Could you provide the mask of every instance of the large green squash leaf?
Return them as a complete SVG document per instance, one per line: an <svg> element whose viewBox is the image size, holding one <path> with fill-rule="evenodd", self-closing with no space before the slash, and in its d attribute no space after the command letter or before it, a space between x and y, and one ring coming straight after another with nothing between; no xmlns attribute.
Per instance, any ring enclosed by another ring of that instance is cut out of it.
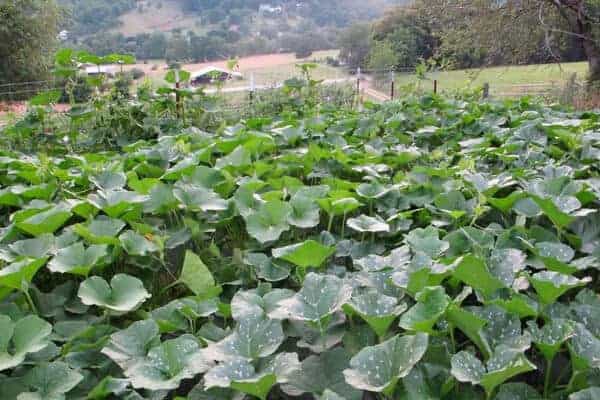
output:
<svg viewBox="0 0 600 400"><path fill-rule="evenodd" d="M218 289L216 286L214 278L212 274L208 268L196 254L190 251L186 251L185 257L179 281L184 284L197 296L204 298L208 298L213 297L218 294Z"/></svg>
<svg viewBox="0 0 600 400"><path fill-rule="evenodd" d="M318 268L335 252L334 248L326 246L312 240L309 240L302 243L279 248L273 249L272 253L274 258L282 259L302 268L306 269L311 267Z"/></svg>
<svg viewBox="0 0 600 400"><path fill-rule="evenodd" d="M71 218L72 214L68 206L64 204L59 204L59 205L35 214L28 218L16 222L16 226L23 231L34 236L39 236L53 233L60 228Z"/></svg>
<svg viewBox="0 0 600 400"><path fill-rule="evenodd" d="M475 384L481 384L489 397L497 387L514 376L531 371L536 369L536 366L527 359L520 349L515 349L502 345L496 348L494 353L487 364L487 370L484 366L483 363L470 353L463 351L453 355L451 373L459 382L469 382Z"/></svg>
<svg viewBox="0 0 600 400"><path fill-rule="evenodd" d="M246 219L248 233L259 242L264 243L275 241L281 236L281 234L289 229L288 219L292 211L291 206L287 203L280 201L271 201L261 205L258 211L251 213Z"/></svg>
<svg viewBox="0 0 600 400"><path fill-rule="evenodd" d="M591 282L591 278L586 278L580 279L567 275L552 271L543 271L535 274L530 277L531 284L535 289L541 302L546 305L554 303L559 297L571 289L583 286Z"/></svg>
<svg viewBox="0 0 600 400"><path fill-rule="evenodd" d="M36 316L31 316L25 317L14 322L7 315L0 315L0 371L10 369L18 366L24 361L27 354L37 352L45 348L49 343L49 337L52 331L52 327L50 324Z"/></svg>
<svg viewBox="0 0 600 400"><path fill-rule="evenodd" d="M341 279L331 275L321 275L313 273L309 273L306 277L302 288L295 296L278 301L278 308L273 311L269 314L272 318L287 319L306 321L319 322L339 310L350 299L352 291L350 287Z"/></svg>
<svg viewBox="0 0 600 400"><path fill-rule="evenodd" d="M266 361L257 370L251 362L245 359L236 359L222 363L208 371L204 378L205 382L205 387L209 389L215 387L230 388L257 397L262 400L266 400L267 396L275 384L286 384L289 380L289 376L299 368L299 363L297 354L293 353L279 353L273 359Z"/></svg>
<svg viewBox="0 0 600 400"><path fill-rule="evenodd" d="M462 260L457 267L453 274L455 278L480 291L486 296L491 296L495 291L504 287L503 282L490 273L484 261L472 255L467 255Z"/></svg>
<svg viewBox="0 0 600 400"><path fill-rule="evenodd" d="M417 303L405 313L401 317L399 326L406 330L429 333L433 333L433 327L440 317L445 313L446 309L450 303L449 299L443 287L438 286L436 287L427 287L422 291L418 293L416 297Z"/></svg>
<svg viewBox="0 0 600 400"><path fill-rule="evenodd" d="M19 395L18 400L32 400L36 399L43 400L61 400L65 399L65 394L72 390L84 379L83 375L69 367L66 363L60 362L54 362L52 363L43 363L38 365L28 372L24 380L28 387L34 391Z"/></svg>
<svg viewBox="0 0 600 400"><path fill-rule="evenodd" d="M355 290L348 304L349 308L367 322L379 337L383 338L391 325L396 318L406 310L406 304L399 304L396 298L384 295L373 288L368 288L365 290Z"/></svg>
<svg viewBox="0 0 600 400"><path fill-rule="evenodd" d="M103 245L101 244L110 245L119 245L120 243L117 235L122 231L126 224L122 221L118 219L107 218L99 216L88 224L78 224L73 227L74 231L88 242L92 244Z"/></svg>
<svg viewBox="0 0 600 400"><path fill-rule="evenodd" d="M178 388L182 380L191 378L206 371L212 364L201 354L199 341L192 335L187 334L164 342L157 346L150 349L145 357L131 364L124 372L134 388L141 388L151 390L172 390Z"/></svg>
<svg viewBox="0 0 600 400"><path fill-rule="evenodd" d="M5 287L9 289L21 290L23 286L23 282L30 283L36 274L47 262L48 258L45 257L40 259L34 259L26 258L8 265L0 269L0 288Z"/></svg>
<svg viewBox="0 0 600 400"><path fill-rule="evenodd" d="M125 274L116 274L111 280L109 285L103 278L96 276L91 277L82 282L78 291L78 295L82 302L87 305L95 305L117 313L125 313L136 309L147 299L151 297L144 287L142 282L138 279Z"/></svg>
<svg viewBox="0 0 600 400"><path fill-rule="evenodd" d="M428 335L421 333L416 335L396 336L378 345L364 348L350 360L350 368L344 371L345 380L355 388L375 392L381 392L391 395L399 379L408 375L413 367L424 355L428 345Z"/></svg>
<svg viewBox="0 0 600 400"><path fill-rule="evenodd" d="M220 342L212 344L204 351L206 357L218 361L228 361L234 359L238 359L255 360L266 357L276 352L279 347L284 341L285 337L280 321L270 319L260 314L249 314L240 319L233 333L228 336Z"/></svg>
<svg viewBox="0 0 600 400"><path fill-rule="evenodd" d="M101 266L108 255L108 245L92 245L86 248L81 241L77 243L59 250L56 255L48 264L48 269L53 272L62 273L69 273L79 275L87 276L92 269L97 266Z"/></svg>
<svg viewBox="0 0 600 400"><path fill-rule="evenodd" d="M360 400L362 397L362 392L354 388L345 381L343 371L348 368L350 360L350 356L343 347L338 347L318 355L312 355L303 360L299 369L292 371L288 379L288 383L282 386L283 391L292 396L299 396L305 393L311 393L320 395L324 395L327 391L331 391L348 400Z"/></svg>

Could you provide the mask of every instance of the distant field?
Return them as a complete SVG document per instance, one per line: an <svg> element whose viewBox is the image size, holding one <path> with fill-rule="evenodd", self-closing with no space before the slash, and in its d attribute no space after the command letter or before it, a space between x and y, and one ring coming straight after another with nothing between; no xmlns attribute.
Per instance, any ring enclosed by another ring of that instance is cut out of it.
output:
<svg viewBox="0 0 600 400"><path fill-rule="evenodd" d="M137 34L158 31L167 32L175 29L192 30L199 33L208 27L202 25L201 17L194 15L189 15L183 12L179 2L172 0L165 0L158 2L152 2L150 1L144 2L145 8L142 13L136 8L127 13L122 15L119 19L122 24L113 30L119 32L126 36L133 36ZM160 4L160 9L156 6Z"/></svg>
<svg viewBox="0 0 600 400"><path fill-rule="evenodd" d="M244 80L228 82L227 86L249 86L250 79L253 74L256 85L271 85L299 75L297 64L315 61L323 61L327 57L337 57L339 50L316 51L307 59L297 59L293 53L274 54L245 57L239 59L239 70L244 76ZM157 84L164 83L163 79L166 73L167 67L164 61L151 61L147 63L128 66L128 69L137 68L142 69L151 80ZM332 79L341 78L348 75L342 69L329 66L320 62L312 74L315 79ZM182 68L188 71L193 72L209 66L226 68L227 60L183 65Z"/></svg>
<svg viewBox="0 0 600 400"><path fill-rule="evenodd" d="M180 29L184 31L190 30L200 34L207 32L212 29L218 28L218 25L211 24L196 13L190 13L183 10L181 5L182 1L172 0L143 0L138 2L142 7L137 7L124 14L119 17L120 25L112 30L118 32L126 36L132 36L143 33L149 33L157 31L165 32L169 32L175 29ZM278 20L271 18L264 18L257 13L253 18L253 26L258 27L270 25L275 26L278 24ZM300 20L297 18L291 17L287 19L287 23L292 27L296 26Z"/></svg>
<svg viewBox="0 0 600 400"><path fill-rule="evenodd" d="M578 80L584 80L588 70L587 62L578 63L548 64L521 66L512 66L441 72L428 75L429 80L437 79L439 89L449 91L474 87L479 87L488 82L492 94L496 93L502 95L517 95L530 92L534 93L554 86L558 88L563 86L574 73ZM402 74L397 77L397 82L400 86L415 83L416 77L412 74ZM424 85L431 85L431 82L425 82Z"/></svg>

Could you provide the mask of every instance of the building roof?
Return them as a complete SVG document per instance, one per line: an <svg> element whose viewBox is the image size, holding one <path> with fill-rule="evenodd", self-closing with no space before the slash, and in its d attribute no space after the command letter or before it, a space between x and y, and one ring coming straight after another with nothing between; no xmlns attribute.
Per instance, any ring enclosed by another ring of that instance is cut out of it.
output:
<svg viewBox="0 0 600 400"><path fill-rule="evenodd" d="M206 75L210 73L217 72L225 74L227 74L233 77L240 78L243 76L241 73L221 68L214 66L208 66L206 67L201 69L197 71L191 73L191 80L194 80L198 78Z"/></svg>
<svg viewBox="0 0 600 400"><path fill-rule="evenodd" d="M93 65L91 66L85 66L84 69L87 74L92 74L90 75L99 74L115 74L118 70L116 66L112 65L101 65L99 66Z"/></svg>

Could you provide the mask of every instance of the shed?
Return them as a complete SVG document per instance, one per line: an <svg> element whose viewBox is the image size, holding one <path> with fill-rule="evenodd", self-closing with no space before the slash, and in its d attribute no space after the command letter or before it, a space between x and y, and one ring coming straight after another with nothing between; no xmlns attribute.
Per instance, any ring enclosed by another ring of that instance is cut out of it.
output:
<svg viewBox="0 0 600 400"><path fill-rule="evenodd" d="M105 75L111 77L115 75L118 71L117 67L113 65L85 65L83 68L87 75L93 76L100 75Z"/></svg>
<svg viewBox="0 0 600 400"><path fill-rule="evenodd" d="M209 84L218 81L224 81L234 79L243 79L243 75L241 73L213 66L209 66L195 72L191 73L190 80L191 84L194 86L205 84Z"/></svg>

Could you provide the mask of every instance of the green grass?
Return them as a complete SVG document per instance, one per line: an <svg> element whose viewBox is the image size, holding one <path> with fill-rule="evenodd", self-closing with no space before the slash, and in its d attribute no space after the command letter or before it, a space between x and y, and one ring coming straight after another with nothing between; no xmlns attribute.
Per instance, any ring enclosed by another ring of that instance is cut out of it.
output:
<svg viewBox="0 0 600 400"><path fill-rule="evenodd" d="M327 57L337 57L340 50L325 50L314 52L311 56L306 59L299 59L284 65L266 65L259 68L241 68L241 71L244 76L243 80L231 81L225 87L231 87L248 86L252 75L254 75L255 85L272 85L280 83L293 77L301 76L301 70L296 66L303 63L316 63L317 67L311 71L312 78L317 80L336 79L347 77L348 73L343 69L330 66L324 63Z"/></svg>
<svg viewBox="0 0 600 400"><path fill-rule="evenodd" d="M291 64L272 67L249 69L244 72L244 80L233 81L226 86L230 87L245 86L249 85L252 74L257 85L274 85L296 76L301 76L301 71L296 66L296 64ZM349 75L343 70L326 65L318 64L316 68L311 71L311 75L313 79L321 80L332 79L340 79Z"/></svg>
<svg viewBox="0 0 600 400"><path fill-rule="evenodd" d="M437 79L439 89L449 91L468 88L482 87L484 83L489 83L491 94L496 93L502 95L528 93L533 93L550 89L554 87L558 88L563 86L574 73L579 81L585 79L588 69L587 62L578 63L548 64L521 66L512 66L439 72L428 74L428 81ZM397 77L397 83L401 86L416 82L415 74L402 74ZM423 82L423 84L432 86L432 82Z"/></svg>
<svg viewBox="0 0 600 400"><path fill-rule="evenodd" d="M223 87L249 87L252 74L254 77L254 81L257 86L269 86L279 84L288 79L295 77L301 76L301 70L296 66L303 63L316 63L317 67L311 71L312 78L317 80L340 79L349 76L347 71L341 68L336 68L325 64L326 57L337 57L339 50L324 50L314 52L311 56L305 59L296 59L290 58L289 63L276 65L266 65L259 67L248 68L244 67L243 57L240 63L241 67L240 71L243 75L243 79L229 81ZM149 77L153 84L157 86L165 85L164 77L164 73ZM210 88L216 87L211 84Z"/></svg>
<svg viewBox="0 0 600 400"><path fill-rule="evenodd" d="M0 128L10 125L16 122L17 116L15 113L11 112L0 112Z"/></svg>

